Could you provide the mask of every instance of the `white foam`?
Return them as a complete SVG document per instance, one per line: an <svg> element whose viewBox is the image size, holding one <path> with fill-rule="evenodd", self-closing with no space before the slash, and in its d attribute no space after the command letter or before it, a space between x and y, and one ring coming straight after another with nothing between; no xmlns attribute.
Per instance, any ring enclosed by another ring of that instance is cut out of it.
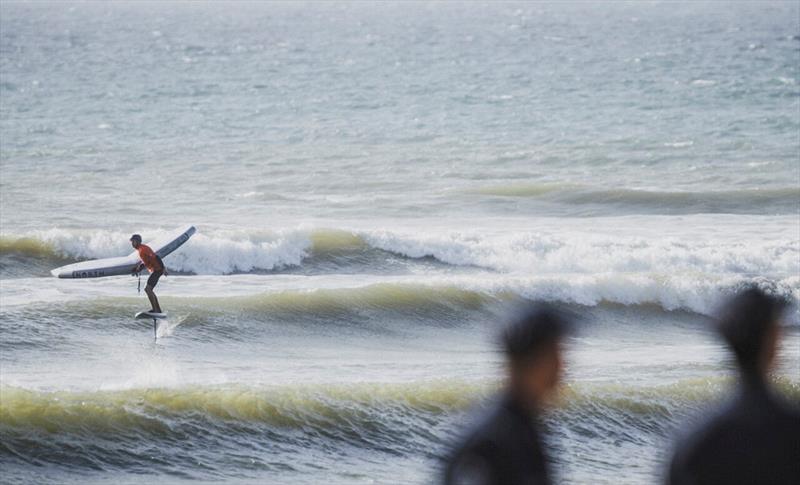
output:
<svg viewBox="0 0 800 485"><path fill-rule="evenodd" d="M688 140L690 141L682 141L670 142L664 143L664 146L668 147L679 148L689 147L694 145L694 141Z"/></svg>
<svg viewBox="0 0 800 485"><path fill-rule="evenodd" d="M306 230L294 230L273 232L254 230L250 231L219 231L206 234L200 231L183 247L168 257L166 261L168 268L177 271L193 272L199 274L221 274L259 270L269 270L286 266L299 265L308 254L308 250L311 246L310 232ZM52 229L17 235L10 235L5 237L33 237L50 245L63 256L78 259L94 259L129 255L133 250L128 241L130 234L116 231L77 231L61 229ZM166 235L169 231L153 230L143 234L146 243Z"/></svg>
<svg viewBox="0 0 800 485"><path fill-rule="evenodd" d="M464 229L396 226L391 229L355 228L351 230L371 247L411 258L431 257L459 268L460 279L451 280L454 286L492 293L508 291L527 297L560 300L590 305L608 301L624 304L653 303L668 309L684 308L706 314L720 294L730 287L748 281L775 281L783 291L800 298L800 242L796 237L797 221L787 225L786 218L708 218L677 217L652 221L647 219L567 220L539 221L526 227L516 227L500 220L494 227ZM199 229L198 234L164 261L171 270L207 275L225 275L301 265L312 252L314 228L300 227L280 231ZM411 277L367 274L328 276L305 279L289 275L200 278L167 277L161 280L160 294L177 296L250 294L281 289L361 286L383 282L409 282L415 284L447 284L453 272L445 266L429 271L410 264ZM2 305L25 304L32 301L67 301L88 296L135 296L136 280L121 277L74 283L32 278L3 283ZM71 257L95 258L129 253L128 234L103 231L83 233L54 229L37 235ZM160 231L147 231L146 239L160 237Z"/></svg>
<svg viewBox="0 0 800 485"><path fill-rule="evenodd" d="M622 226L619 221L611 221L603 227L579 229L567 226L513 230L481 229L460 230L374 229L349 231L365 240L369 246L411 258L433 257L440 261L457 266L474 266L510 274L561 274L592 275L608 273L680 274L693 273L712 275L737 274L752 276L783 277L800 274L800 242L793 236L791 227L770 231L766 222L757 228L745 227L740 231L719 225L715 227L692 227L685 219L675 218L676 229L660 229L653 234L643 226L637 231ZM171 270L203 274L223 274L277 269L299 265L311 254L313 229L302 227L274 232L255 230L225 231L200 230L188 243L165 260ZM126 233L99 231L83 233L54 229L34 234L68 257L87 259L127 255L131 250ZM156 239L162 231L151 231L145 239Z"/></svg>
<svg viewBox="0 0 800 485"><path fill-rule="evenodd" d="M185 321L189 314L184 314L182 315L172 315L168 318L158 322L156 333L157 338L159 339L167 337L172 336L175 330L179 325Z"/></svg>
<svg viewBox="0 0 800 485"><path fill-rule="evenodd" d="M754 227L741 223L725 226L719 223L712 227L690 224L686 218L677 217L671 220L672 227L652 229L637 221L610 220L603 222L581 221L527 228L435 229L428 228L362 229L345 230L363 238L370 246L413 258L431 256L453 265L478 266L505 272L527 271L592 273L646 271L692 271L714 273L738 273L770 276L800 273L800 243L795 236L796 224L771 230L767 220ZM314 228L305 227L276 231L248 230L230 231L201 229L191 240L167 259L168 266L175 270L205 274L219 274L273 269L302 263L311 253ZM67 257L87 259L128 255L131 251L127 233L103 231L77 232L52 228L48 231L5 237L38 237ZM146 235L146 241L161 237L165 231L152 231Z"/></svg>
<svg viewBox="0 0 800 485"><path fill-rule="evenodd" d="M496 235L486 235L476 231L454 232L447 234L405 234L383 230L364 235L369 244L375 247L414 258L429 256L454 265L472 265L509 273L545 274L570 272L579 275L591 275L607 273L669 273L730 274L780 276L794 275L800 272L800 243L795 239L701 240L692 241L674 237L650 238L638 236L609 235L586 233L562 233L524 232Z"/></svg>
<svg viewBox="0 0 800 485"><path fill-rule="evenodd" d="M255 270L269 270L288 266L299 265L308 254L311 242L307 231L291 231L286 233L278 233L273 235L250 237L212 237L201 234L196 235L192 243L169 259L168 267L181 271L192 272L199 274L222 274L236 272L247 272Z"/></svg>

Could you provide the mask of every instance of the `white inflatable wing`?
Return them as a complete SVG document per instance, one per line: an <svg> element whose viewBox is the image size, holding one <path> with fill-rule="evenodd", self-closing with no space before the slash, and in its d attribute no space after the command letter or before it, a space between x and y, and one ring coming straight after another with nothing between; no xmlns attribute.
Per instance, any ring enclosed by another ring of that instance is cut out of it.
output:
<svg viewBox="0 0 800 485"><path fill-rule="evenodd" d="M52 270L51 274L59 278L91 278L130 274L139 262L138 252L134 251L127 256L92 260L63 266ZM148 244L159 257L164 258L185 243L196 231L195 226L187 226L179 232L173 233L152 243Z"/></svg>

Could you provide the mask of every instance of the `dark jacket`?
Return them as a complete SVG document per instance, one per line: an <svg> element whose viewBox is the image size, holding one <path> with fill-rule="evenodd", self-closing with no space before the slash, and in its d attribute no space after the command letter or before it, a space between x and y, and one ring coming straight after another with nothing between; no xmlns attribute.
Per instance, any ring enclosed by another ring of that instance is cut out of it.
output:
<svg viewBox="0 0 800 485"><path fill-rule="evenodd" d="M502 396L485 417L457 448L448 461L445 472L444 485L546 485L550 483L547 462L535 417L518 404L509 396Z"/></svg>
<svg viewBox="0 0 800 485"><path fill-rule="evenodd" d="M742 484L779 485L800 485L800 411L772 393L762 381L750 378L742 384L736 396L684 439L679 440L669 469L668 480L669 485Z"/></svg>

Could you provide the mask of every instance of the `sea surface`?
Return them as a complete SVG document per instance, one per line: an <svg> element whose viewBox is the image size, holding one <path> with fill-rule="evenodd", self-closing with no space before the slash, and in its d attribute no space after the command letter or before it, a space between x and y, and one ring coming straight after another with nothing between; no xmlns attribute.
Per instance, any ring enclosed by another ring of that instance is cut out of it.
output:
<svg viewBox="0 0 800 485"><path fill-rule="evenodd" d="M732 363L709 326L719 299L750 283L800 301L800 6L797 2L311 3L0 2L0 17L0 482L12 484L157 483L436 484L447 449L498 387L504 369L495 338L512 305L525 301L552 301L584 316L578 334L568 340L565 395L545 420L560 484L650 484L659 481L672 438L682 425L723 396L732 383ZM150 241L191 223L198 234L165 261L171 272L156 288L168 316L154 335L151 323L131 318L149 305L132 276L60 281L49 270L72 262L129 254L132 232ZM795 309L787 318L775 384L791 399L800 400L800 325Z"/></svg>

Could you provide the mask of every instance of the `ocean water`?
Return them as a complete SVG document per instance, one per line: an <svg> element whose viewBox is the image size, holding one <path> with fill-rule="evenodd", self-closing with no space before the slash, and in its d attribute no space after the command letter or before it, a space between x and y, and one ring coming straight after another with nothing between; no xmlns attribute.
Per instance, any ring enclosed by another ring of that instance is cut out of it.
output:
<svg viewBox="0 0 800 485"><path fill-rule="evenodd" d="M800 8L796 2L468 3L272 3L2 2L0 9L0 481L4 483L154 483L435 484L445 453L471 415L497 387L504 365L493 340L511 305L521 300L554 301L584 315L580 332L569 340L565 394L546 422L560 483L648 484L658 482L675 430L727 391L733 366L708 325L720 298L749 283L800 301ZM74 281L50 277L50 269L76 261L129 254L131 232L153 240L185 224L195 224L199 233L165 261L172 272L156 288L169 317L154 340L150 325L131 317L148 305L130 276ZM800 326L796 310L789 314L775 380L787 396L800 401Z"/></svg>

